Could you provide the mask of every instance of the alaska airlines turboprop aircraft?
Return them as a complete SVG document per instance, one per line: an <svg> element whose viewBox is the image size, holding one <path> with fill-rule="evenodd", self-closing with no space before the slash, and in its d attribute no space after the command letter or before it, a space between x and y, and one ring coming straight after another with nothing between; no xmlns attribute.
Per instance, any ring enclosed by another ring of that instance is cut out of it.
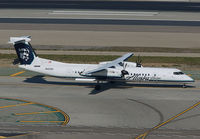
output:
<svg viewBox="0 0 200 139"><path fill-rule="evenodd" d="M172 82L183 83L184 86L185 83L194 82L194 80L179 70L174 68L158 68L142 67L140 64L132 62L124 62L134 54L132 53L128 53L119 58L112 61L102 62L98 64L80 64L64 63L46 59L40 58L38 57L32 48L30 42L31 41L30 36L24 36L22 37L10 37L9 43L12 43L14 45L19 61L19 67L28 70L49 75L51 76L60 77L73 78L80 81L97 81L97 85L96 85L95 89L99 90L100 88L99 81L125 81L148 82Z"/></svg>

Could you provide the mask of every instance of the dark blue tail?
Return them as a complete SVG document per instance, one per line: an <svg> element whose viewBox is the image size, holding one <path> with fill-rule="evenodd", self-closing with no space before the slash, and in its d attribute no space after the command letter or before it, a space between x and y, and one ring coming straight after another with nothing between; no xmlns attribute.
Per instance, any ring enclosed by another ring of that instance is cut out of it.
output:
<svg viewBox="0 0 200 139"><path fill-rule="evenodd" d="M15 49L20 63L22 65L30 65L33 61L36 56L36 55L29 42L30 41L30 37L11 37L10 40L10 42L14 44Z"/></svg>

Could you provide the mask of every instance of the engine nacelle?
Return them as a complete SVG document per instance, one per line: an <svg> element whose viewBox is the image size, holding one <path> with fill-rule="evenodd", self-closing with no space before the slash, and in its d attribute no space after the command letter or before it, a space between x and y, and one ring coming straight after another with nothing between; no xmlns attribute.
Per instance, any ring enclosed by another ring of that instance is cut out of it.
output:
<svg viewBox="0 0 200 139"><path fill-rule="evenodd" d="M92 78L92 76L96 77L100 76L101 77L122 77L121 70L113 68L108 68L105 70L101 71L94 73L93 73L90 75L88 76L91 76Z"/></svg>
<svg viewBox="0 0 200 139"><path fill-rule="evenodd" d="M107 76L110 77L122 77L122 75L121 70L116 69L112 68L108 68L107 71Z"/></svg>

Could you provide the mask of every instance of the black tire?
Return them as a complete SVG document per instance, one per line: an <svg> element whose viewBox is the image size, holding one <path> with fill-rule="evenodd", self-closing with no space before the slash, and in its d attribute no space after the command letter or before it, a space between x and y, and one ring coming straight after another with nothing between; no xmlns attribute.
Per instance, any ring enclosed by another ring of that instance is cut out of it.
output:
<svg viewBox="0 0 200 139"><path fill-rule="evenodd" d="M109 81L109 83L114 84L116 82L114 81Z"/></svg>
<svg viewBox="0 0 200 139"><path fill-rule="evenodd" d="M187 85L185 84L181 87L186 88L187 88Z"/></svg>

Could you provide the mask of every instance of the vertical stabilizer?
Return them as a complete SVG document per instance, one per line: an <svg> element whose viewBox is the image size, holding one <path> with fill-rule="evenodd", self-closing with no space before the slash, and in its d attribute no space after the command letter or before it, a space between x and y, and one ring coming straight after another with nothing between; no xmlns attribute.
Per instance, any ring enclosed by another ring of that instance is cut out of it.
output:
<svg viewBox="0 0 200 139"><path fill-rule="evenodd" d="M35 60L33 59L37 56L36 55L29 42L31 41L30 36L23 36L21 37L10 37L10 39L9 43L12 43L14 45L19 61L21 65L31 65L31 63Z"/></svg>

